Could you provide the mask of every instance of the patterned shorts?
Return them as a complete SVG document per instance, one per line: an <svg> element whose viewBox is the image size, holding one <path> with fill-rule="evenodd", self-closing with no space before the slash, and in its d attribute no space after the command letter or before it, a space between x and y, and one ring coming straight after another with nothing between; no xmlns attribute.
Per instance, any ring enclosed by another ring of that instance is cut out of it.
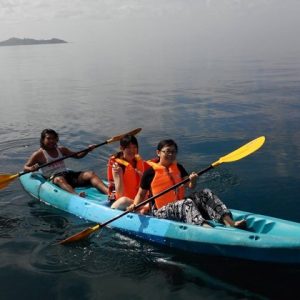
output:
<svg viewBox="0 0 300 300"><path fill-rule="evenodd" d="M201 190L203 191L193 193L190 197L185 199L170 203L164 206L157 210L153 210L153 215L157 217L171 220L175 220L180 222L198 225L202 225L207 220L215 220L221 222L225 214L231 215L225 204L214 194L208 189Z"/></svg>

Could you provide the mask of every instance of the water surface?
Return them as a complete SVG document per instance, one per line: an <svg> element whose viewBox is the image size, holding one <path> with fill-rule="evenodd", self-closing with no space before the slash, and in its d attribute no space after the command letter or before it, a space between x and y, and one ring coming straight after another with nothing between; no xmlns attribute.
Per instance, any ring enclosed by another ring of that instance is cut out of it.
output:
<svg viewBox="0 0 300 300"><path fill-rule="evenodd" d="M223 165L204 175L199 182L199 187L211 187L229 207L273 216L300 222L299 199L300 174L299 167L300 58L293 50L275 55L256 53L251 56L241 53L231 53L219 51L217 55L185 45L184 51L170 47L151 47L151 55L144 49L128 49L122 52L108 45L70 43L62 45L51 45L8 47L0 48L0 101L1 105L0 148L1 173L18 173L29 155L38 148L40 131L45 128L53 128L60 133L61 144L78 151L93 143L101 143L110 137L138 127L144 128L139 135L140 151L144 158L154 157L157 142L164 138L174 138L179 144L179 159L189 171L203 169L219 158L258 136L265 135L267 140L263 148L254 154L238 162ZM136 299L188 299L282 299L295 294L299 268L291 266L276 266L211 257L201 257L158 247L106 229L88 241L69 247L54 246L53 242L71 232L77 232L88 225L84 221L33 200L16 181L0 192L0 265L1 299L27 298L38 299L42 296L46 299L114 299L122 297ZM99 148L80 161L68 159L68 166L77 169L92 169L104 178L107 156L118 149L117 143Z"/></svg>

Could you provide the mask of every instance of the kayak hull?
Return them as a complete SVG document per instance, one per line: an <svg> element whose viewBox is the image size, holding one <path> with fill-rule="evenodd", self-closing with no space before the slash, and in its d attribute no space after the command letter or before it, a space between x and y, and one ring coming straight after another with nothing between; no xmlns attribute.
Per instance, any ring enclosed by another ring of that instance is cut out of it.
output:
<svg viewBox="0 0 300 300"><path fill-rule="evenodd" d="M212 222L213 228L208 228L167 220L155 218L150 216L133 213L129 213L113 222L109 226L122 232L151 242L192 253L222 256L256 261L282 263L300 263L300 223L237 210L231 210L235 220L246 219L247 225L247 230L243 230L224 226L218 223ZM21 184L29 194L43 202L56 208L95 223L103 223L121 214L123 211L111 209L106 195L100 193L94 188L81 188L77 190L86 192L85 198L67 192L47 181L38 173L29 173L20 177Z"/></svg>

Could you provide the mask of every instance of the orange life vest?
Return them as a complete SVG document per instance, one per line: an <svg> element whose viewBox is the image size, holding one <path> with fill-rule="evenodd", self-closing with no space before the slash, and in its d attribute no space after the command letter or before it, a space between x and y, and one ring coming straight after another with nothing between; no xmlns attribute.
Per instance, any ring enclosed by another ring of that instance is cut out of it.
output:
<svg viewBox="0 0 300 300"><path fill-rule="evenodd" d="M131 199L134 199L138 191L142 174L149 166L145 161L144 162L138 154L135 158L136 160L136 167L134 168L130 163L123 159L112 156L109 161L107 171L107 175L109 187L110 194L114 188L114 182L112 172L112 166L114 162L116 162L121 165L126 166L123 175L123 195L118 195L116 192L116 199L120 198L121 196L125 196Z"/></svg>
<svg viewBox="0 0 300 300"><path fill-rule="evenodd" d="M154 169L155 173L153 180L151 184L151 190L153 195L159 194L161 192L182 181L181 175L177 165L177 163L173 163L169 168L167 168L159 164L149 161L148 160L148 164ZM155 204L158 209L170 203L185 198L185 187L182 185L173 190L170 191L155 199Z"/></svg>

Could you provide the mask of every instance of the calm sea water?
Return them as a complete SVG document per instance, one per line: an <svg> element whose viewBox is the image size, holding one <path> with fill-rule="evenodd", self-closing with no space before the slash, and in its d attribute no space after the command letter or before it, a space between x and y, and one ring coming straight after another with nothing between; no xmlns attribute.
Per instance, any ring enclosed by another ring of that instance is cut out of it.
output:
<svg viewBox="0 0 300 300"><path fill-rule="evenodd" d="M263 148L251 156L237 162L223 165L202 177L198 185L212 188L230 207L300 222L299 197L300 175L299 171L300 151L300 56L292 51L270 55L266 52L249 55L231 52L212 54L186 47L182 50L169 48L133 49L128 47L120 51L107 45L69 43L64 45L25 46L0 48L0 118L0 172L13 174L21 170L26 159L38 147L40 131L45 128L53 128L59 132L61 143L75 150L83 149L93 143L101 143L110 137L138 127L144 128L139 136L141 154L146 158L152 158L158 140L169 137L177 140L180 149L179 159L189 171L203 169L219 158L260 135L266 135L267 141ZM81 244L64 247L51 245L56 239L85 228L85 221L35 201L24 191L17 180L0 192L0 299L7 299L107 299L127 298L136 299L283 299L296 293L300 269L292 266L270 265L211 257L191 256L185 253L162 248L124 236L109 229L104 229L101 234ZM118 149L117 143L97 149L81 161L68 160L69 166L75 169L93 169L104 178L107 156Z"/></svg>

